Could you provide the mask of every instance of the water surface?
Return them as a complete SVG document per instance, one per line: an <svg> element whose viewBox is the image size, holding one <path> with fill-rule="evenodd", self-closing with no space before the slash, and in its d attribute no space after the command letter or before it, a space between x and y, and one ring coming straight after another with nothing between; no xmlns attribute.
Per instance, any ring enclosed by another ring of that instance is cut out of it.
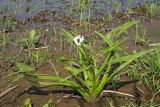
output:
<svg viewBox="0 0 160 107"><path fill-rule="evenodd" d="M78 0L0 0L0 14L3 15L13 15L19 18L27 18L35 15L40 12L45 10L52 11L54 10L55 11L59 14L65 14L70 15L69 9L69 5L72 3L76 5ZM97 14L95 13L100 13L104 15L105 15L109 13L114 11L115 9L115 1L117 0L89 0L90 4L90 10L91 16L95 16ZM155 0L119 0L119 11L124 11L131 7L133 8L136 7L142 6L146 1L146 3L154 1Z"/></svg>

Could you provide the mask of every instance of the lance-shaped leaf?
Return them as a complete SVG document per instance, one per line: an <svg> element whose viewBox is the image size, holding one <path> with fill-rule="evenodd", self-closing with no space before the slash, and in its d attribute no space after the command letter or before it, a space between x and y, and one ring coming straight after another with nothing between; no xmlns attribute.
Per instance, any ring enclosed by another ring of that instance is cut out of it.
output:
<svg viewBox="0 0 160 107"><path fill-rule="evenodd" d="M35 71L35 68L32 67L23 63L16 63L17 67L18 67L19 71L24 72L28 72Z"/></svg>

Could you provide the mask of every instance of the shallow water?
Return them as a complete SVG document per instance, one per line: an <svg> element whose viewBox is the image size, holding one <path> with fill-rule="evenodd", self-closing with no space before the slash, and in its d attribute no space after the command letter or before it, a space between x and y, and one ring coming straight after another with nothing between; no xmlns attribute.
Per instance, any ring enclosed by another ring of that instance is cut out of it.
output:
<svg viewBox="0 0 160 107"><path fill-rule="evenodd" d="M38 13L44 10L48 10L49 11L54 10L58 13L64 13L68 15L69 15L69 6L71 3L76 4L76 1L78 0L0 0L0 15L13 15L19 18L25 18L33 16ZM95 13L101 13L105 15L109 13L114 11L115 7L115 1L117 0L90 0L90 4L91 16L95 16ZM138 7L144 5L144 2L151 2L155 0L119 0L119 11L127 10L130 7Z"/></svg>

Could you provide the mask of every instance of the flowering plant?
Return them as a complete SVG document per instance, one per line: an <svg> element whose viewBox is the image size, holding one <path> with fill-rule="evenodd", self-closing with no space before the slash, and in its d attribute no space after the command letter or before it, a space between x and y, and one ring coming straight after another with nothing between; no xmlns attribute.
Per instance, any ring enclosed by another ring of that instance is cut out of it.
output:
<svg viewBox="0 0 160 107"><path fill-rule="evenodd" d="M63 78L57 75L58 76L51 76L44 74L38 74L24 73L25 78L34 84L46 86L63 86L68 87L74 90L79 93L82 97L84 99L88 102L95 102L101 95L105 89L105 86L110 83L111 80L117 75L121 72L133 61L139 57L153 50L149 50L140 52L132 55L117 57L119 50L123 50L119 46L127 39L124 39L118 40L114 42L113 39L121 34L133 25L138 23L140 21L132 21L124 24L114 29L105 35L98 32L95 33L99 36L100 36L107 45L102 51L98 52L97 52L90 46L82 42L85 40L83 36L79 35L75 37L70 33L63 29L62 29L61 33L65 36L66 36L69 42L73 44L74 43L75 43L78 50L78 56L77 60L72 60L73 64L65 65L64 69L70 73L67 77ZM66 61L70 61L71 60L64 57L60 59L64 62ZM104 59L103 63L99 63L99 58L102 57L102 55ZM120 63L118 64L120 65L113 69L115 63ZM38 78L39 80L38 81L34 81L30 78ZM43 81L41 80L50 80L49 82ZM79 66L75 66L75 64L77 65Z"/></svg>
<svg viewBox="0 0 160 107"><path fill-rule="evenodd" d="M75 39L73 39L76 45L81 45L81 44L84 40L84 36L80 35L77 36L73 38Z"/></svg>

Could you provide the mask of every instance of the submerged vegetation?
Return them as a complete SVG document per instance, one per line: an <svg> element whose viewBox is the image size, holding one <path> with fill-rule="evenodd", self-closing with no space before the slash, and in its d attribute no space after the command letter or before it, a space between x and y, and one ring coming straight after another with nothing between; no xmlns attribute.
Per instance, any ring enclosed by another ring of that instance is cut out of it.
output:
<svg viewBox="0 0 160 107"><path fill-rule="evenodd" d="M144 0L143 3L135 4L134 0L123 1L117 0L100 1L92 0L72 0L68 2L60 0L62 6L51 10L52 9L43 10L35 15L27 16L29 14L33 14L31 5L32 1L26 1L24 0L15 6L16 8L14 13L12 8L9 13L9 6L5 11L12 15L4 15L3 10L1 12L3 16L0 21L0 73L0 85L2 88L0 96L0 105L17 107L53 107L58 105L62 106L66 106L68 103L74 106L92 106L89 104L94 104L97 106L103 107L107 106L114 107L120 106L121 107L158 107L160 104L159 100L160 96L160 71L160 52L159 43L155 43L150 35L155 36L149 31L156 29L155 23L159 22L159 1L148 1ZM17 16L19 12L19 8L23 8L23 4L27 13L24 19ZM46 0L44 4L49 6L50 2ZM12 1L16 3L18 1Z"/></svg>

